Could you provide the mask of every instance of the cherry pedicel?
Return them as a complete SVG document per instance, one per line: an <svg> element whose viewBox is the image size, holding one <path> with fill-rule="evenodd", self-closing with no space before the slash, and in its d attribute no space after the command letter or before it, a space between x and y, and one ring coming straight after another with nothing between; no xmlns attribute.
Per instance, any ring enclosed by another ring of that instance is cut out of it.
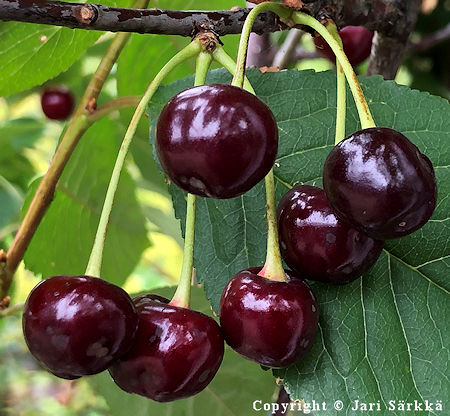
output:
<svg viewBox="0 0 450 416"><path fill-rule="evenodd" d="M45 89L41 96L41 103L42 109L44 113L49 119L60 120L64 120L68 118L71 114L73 110L74 106L74 98L72 93L68 89L60 87L54 87Z"/></svg>
<svg viewBox="0 0 450 416"><path fill-rule="evenodd" d="M344 284L354 280L360 276L374 264L382 250L383 242L372 239L336 217L322 189L307 185L302 185L293 188L283 196L278 206L278 222L281 252L283 258L288 266L306 278L334 284Z"/></svg>
<svg viewBox="0 0 450 416"><path fill-rule="evenodd" d="M50 372L62 378L74 379L84 375L96 374L107 369L112 362L130 349L137 328L138 318L132 301L124 290L101 279L88 276L54 276L39 283L31 292L25 304L22 323L25 340L32 355Z"/></svg>
<svg viewBox="0 0 450 416"><path fill-rule="evenodd" d="M368 128L355 133L341 142L332 149L325 162L323 173L323 184L328 200L338 216L350 224L373 238L382 240L404 236L413 232L425 224L431 216L435 208L437 193L436 182L433 167L429 159L411 142L402 134L390 128Z"/></svg>
<svg viewBox="0 0 450 416"><path fill-rule="evenodd" d="M156 129L156 150L163 169L172 181L185 191L201 196L220 198L231 198L246 192L263 179L272 167L277 153L278 133L276 122L272 113L265 103L252 94L240 88L230 85L214 84L195 87L178 93L165 105L158 119Z"/></svg>
<svg viewBox="0 0 450 416"><path fill-rule="evenodd" d="M291 272L287 272L288 282L283 282L270 280L257 274L262 268L250 268L239 272L232 278L223 291L220 303L220 323L226 342L236 351L245 357L267 367L280 368L286 367L303 358L310 348L318 326L318 307L315 298L307 284L294 276Z"/></svg>
<svg viewBox="0 0 450 416"><path fill-rule="evenodd" d="M373 36L373 32L361 26L346 26L339 31L339 34L342 40L344 51L353 67L361 63L370 56ZM316 50L331 61L335 63L335 54L323 38L319 36L314 39Z"/></svg>
<svg viewBox="0 0 450 416"><path fill-rule="evenodd" d="M213 319L199 312L186 308L170 305L169 300L155 295L145 295L134 299L139 318L139 326L132 349L109 369L111 375L118 386L127 392L141 395L160 402L172 401L197 394L208 385L216 373L222 361L224 350L224 343L220 328Z"/></svg>

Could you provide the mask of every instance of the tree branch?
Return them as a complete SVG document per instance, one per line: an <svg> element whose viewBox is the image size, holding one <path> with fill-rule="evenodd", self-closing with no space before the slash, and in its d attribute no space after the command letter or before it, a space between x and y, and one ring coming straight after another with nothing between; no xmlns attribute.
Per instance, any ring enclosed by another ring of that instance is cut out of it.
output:
<svg viewBox="0 0 450 416"><path fill-rule="evenodd" d="M373 39L373 44L371 54L367 71L367 75L381 74L386 79L394 79L398 69L401 64L408 43L408 39L416 23L418 15L420 10L421 0L394 0L393 3L397 6L398 14L402 19L399 23L398 27L393 33L377 31Z"/></svg>
<svg viewBox="0 0 450 416"><path fill-rule="evenodd" d="M110 7L94 4L85 4L38 0L0 0L0 20L45 24L82 29L145 33L188 36L192 36L194 29L208 24L208 29L213 29L219 36L240 33L246 17L251 9L239 8L228 11L187 11L152 9L135 9ZM253 32L262 33L280 30L282 25L277 16L272 13L268 12L260 14L255 22Z"/></svg>

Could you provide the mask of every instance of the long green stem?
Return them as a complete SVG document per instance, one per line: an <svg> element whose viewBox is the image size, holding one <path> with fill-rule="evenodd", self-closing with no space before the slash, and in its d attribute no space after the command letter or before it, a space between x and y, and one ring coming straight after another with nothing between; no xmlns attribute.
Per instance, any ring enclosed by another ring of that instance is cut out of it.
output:
<svg viewBox="0 0 450 416"><path fill-rule="evenodd" d="M192 194L188 193L187 198L186 222L182 269L177 289L170 303L171 305L189 308L190 304L190 298L193 264L195 225L196 201L196 196ZM206 78L212 59L212 55L208 52L201 51L197 58L194 85L195 86L204 85Z"/></svg>
<svg viewBox="0 0 450 416"><path fill-rule="evenodd" d="M108 188L91 254L86 271L86 275L96 276L100 276L101 267L104 244L114 198L125 159L127 153L132 139L135 133L138 123L145 111L147 104L167 74L179 64L185 60L198 54L201 50L202 46L198 40L194 40L187 46L179 52L163 67L150 84L136 109L128 128L119 151Z"/></svg>
<svg viewBox="0 0 450 416"><path fill-rule="evenodd" d="M259 274L272 280L285 281L286 277L282 264L281 255L279 247L279 242L277 225L275 191L273 169L271 169L265 178L266 200L267 228L267 251L265 264ZM213 54L214 59L222 65L231 73L235 73L241 69L238 66L228 54L224 51L222 47L218 46ZM245 90L255 94L254 89L245 77L243 85Z"/></svg>
<svg viewBox="0 0 450 416"><path fill-rule="evenodd" d="M342 65L341 65L340 61L336 60L337 78L337 99L336 122L335 140L335 144L337 144L345 138L346 107L346 80ZM342 40L334 23L329 22L326 26L327 29L339 44L342 49L343 47Z"/></svg>
<svg viewBox="0 0 450 416"><path fill-rule="evenodd" d="M253 8L247 16L241 33L239 46L237 60L237 67L231 84L242 88L244 83L245 67L248 46L248 42L252 27L257 15L264 11L271 11L277 14L282 19L286 19L290 17L292 13L292 11L278 4L270 2L263 2Z"/></svg>
<svg viewBox="0 0 450 416"><path fill-rule="evenodd" d="M292 15L292 19L295 23L309 26L318 32L328 44L336 55L337 60L341 64L354 98L357 108L362 128L366 128L375 127L375 124L361 88L354 71L343 50L339 44L323 25L314 18L313 17L301 12L294 12Z"/></svg>
<svg viewBox="0 0 450 416"><path fill-rule="evenodd" d="M221 45L217 45L217 46L213 53L213 57L215 61L216 61L232 74L234 74L236 70L236 63L227 53ZM255 95L255 93L250 83L246 76L244 78L243 88Z"/></svg>

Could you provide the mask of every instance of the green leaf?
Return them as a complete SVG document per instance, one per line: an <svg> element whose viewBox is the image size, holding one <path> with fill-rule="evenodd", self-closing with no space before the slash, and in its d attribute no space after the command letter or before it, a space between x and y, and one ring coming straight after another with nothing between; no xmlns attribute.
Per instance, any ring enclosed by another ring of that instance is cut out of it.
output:
<svg viewBox="0 0 450 416"><path fill-rule="evenodd" d="M274 380L269 372L262 372L257 364L244 360L234 352L227 348L225 354L224 360L218 372L212 382L199 394L189 398L167 403L158 403L137 395L132 395L124 392L117 386L106 372L93 377L89 377L89 381L97 392L104 397L110 409L110 416L122 416L126 414L137 416L155 415L164 416L174 415L179 416L199 415L224 416L245 416L255 415L251 404L256 398L265 402L272 402L272 396L277 390ZM193 308L211 316L211 310L202 290L193 286L191 303ZM170 299L174 292L174 288L157 289L155 292Z"/></svg>
<svg viewBox="0 0 450 416"><path fill-rule="evenodd" d="M432 219L420 230L407 237L387 242L384 252L375 266L363 278L343 287L335 287L317 283L311 284L320 304L320 326L312 350L303 361L285 370L276 371L293 398L327 402L327 415L348 415L365 414L350 409L353 400L358 399L362 402L380 402L382 414L403 415L402 410L386 411L385 405L389 400L424 401L446 400L450 395L449 370L450 321L445 317L449 307L450 240L449 236L450 130L450 106L448 101L383 80L379 77L360 78L376 123L401 131L429 157L435 166L438 185L438 204ZM278 200L292 185L305 182L321 186L323 163L334 142L336 103L335 73L331 72L318 73L292 71L268 74L249 71L248 75L258 95L271 107L279 125L280 143L275 169L276 191ZM266 231L263 185L259 185L244 195L230 200L197 199L195 262L198 280L204 284L208 299L217 311L222 289L234 274L245 267L263 265L265 253L264 235ZM163 104L177 92L192 85L190 78L162 88L152 101L151 120L155 119ZM348 134L360 128L353 100L349 97L346 130ZM177 216L184 222L185 204L183 191L171 187ZM210 75L208 82L229 82L230 78L221 70ZM344 412L333 410L333 400L343 400ZM415 411L415 415L440 414L423 410Z"/></svg>
<svg viewBox="0 0 450 416"><path fill-rule="evenodd" d="M0 175L0 232L3 227L7 226L13 217L20 212L20 208L22 204L23 200L21 195L13 185L7 181L4 177Z"/></svg>
<svg viewBox="0 0 450 416"><path fill-rule="evenodd" d="M115 124L107 119L103 119L88 130L81 140L66 167L57 187L56 195L31 242L25 256L25 266L37 274L41 274L45 277L58 274L84 274L98 224L104 199L118 150ZM149 244L146 234L144 217L135 196L135 185L125 170L121 176L112 211L105 246L101 278L120 285L137 264L143 251ZM30 202L39 182L35 181L27 197L25 209Z"/></svg>
<svg viewBox="0 0 450 416"><path fill-rule="evenodd" d="M14 22L0 22L0 96L6 96L39 85L65 71L100 37L103 32L97 31L72 29L54 26ZM101 4L113 6L116 2L112 0L104 0Z"/></svg>
<svg viewBox="0 0 450 416"><path fill-rule="evenodd" d="M0 123L0 175L13 184L23 189L27 189L28 183L35 173L33 168L29 161L23 154L24 149L32 146L35 141L41 137L44 131L45 124L38 120L24 118L20 119L11 120Z"/></svg>

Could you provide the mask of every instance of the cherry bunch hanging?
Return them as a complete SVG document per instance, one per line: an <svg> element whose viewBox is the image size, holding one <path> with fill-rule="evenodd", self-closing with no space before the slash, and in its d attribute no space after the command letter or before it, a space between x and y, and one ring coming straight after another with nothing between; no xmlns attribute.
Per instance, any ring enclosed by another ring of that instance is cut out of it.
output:
<svg viewBox="0 0 450 416"><path fill-rule="evenodd" d="M307 14L265 1L250 12L244 25L236 64L226 53L212 33L201 33L165 65L149 86L136 109L121 146L107 192L89 263L84 276L56 276L45 279L32 290L26 302L23 318L24 335L29 349L44 368L59 377L71 379L108 370L120 389L159 401L170 401L194 395L206 387L218 371L224 352L224 341L244 357L271 368L283 368L298 362L310 349L317 330L319 315L318 303L306 280L314 280L335 284L345 284L358 278L375 263L382 250L383 240L404 236L420 228L432 215L436 202L436 184L433 168L427 157L401 133L386 127L376 127L361 89L343 49L336 27L328 22L326 27ZM156 151L164 171L175 184L188 193L183 264L178 287L171 301L151 293L132 298L120 288L100 279L103 248L114 197L127 152L139 121L149 101L165 76L181 62L197 56L194 86L175 95L163 108L156 123ZM245 75L245 60L249 34L256 16L266 9L278 14L282 20L310 27L318 33L335 54L337 63L337 111L335 144L324 164L322 189L306 184L289 189L276 207L273 169L278 147L278 128L272 111L254 92ZM266 187L267 251L265 264L237 271L225 287L220 300L220 326L213 318L189 308L193 263L196 197L236 198L264 179ZM356 103L362 129L345 138L345 82L346 78ZM234 74L231 85L218 84L204 85L212 59ZM284 270L282 258L291 269Z"/></svg>

